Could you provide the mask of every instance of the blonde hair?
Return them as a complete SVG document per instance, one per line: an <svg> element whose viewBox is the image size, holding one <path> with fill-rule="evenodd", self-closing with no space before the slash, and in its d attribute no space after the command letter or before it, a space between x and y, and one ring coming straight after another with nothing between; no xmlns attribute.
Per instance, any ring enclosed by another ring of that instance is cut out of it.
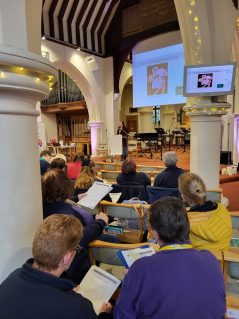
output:
<svg viewBox="0 0 239 319"><path fill-rule="evenodd" d="M79 220L71 215L57 214L53 214L45 219L38 229L34 237L32 251L33 257L38 266L48 270L53 270L57 269L60 262L64 256L67 252L75 249L79 243L83 235L83 227Z"/></svg>
<svg viewBox="0 0 239 319"><path fill-rule="evenodd" d="M191 173L184 173L179 177L178 181L179 185L179 189L181 193L185 198L187 200L188 204L192 206L197 204L202 205L206 200L206 187L203 181L197 174Z"/></svg>
<svg viewBox="0 0 239 319"><path fill-rule="evenodd" d="M89 167L84 167L81 171L79 176L78 177L75 182L74 188L79 188L88 189L93 185L94 181L94 177L93 177Z"/></svg>

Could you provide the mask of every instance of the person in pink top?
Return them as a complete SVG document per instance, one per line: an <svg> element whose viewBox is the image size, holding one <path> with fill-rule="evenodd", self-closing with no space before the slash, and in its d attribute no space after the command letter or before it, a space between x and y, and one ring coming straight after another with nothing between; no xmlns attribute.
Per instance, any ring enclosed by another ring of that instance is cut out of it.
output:
<svg viewBox="0 0 239 319"><path fill-rule="evenodd" d="M76 154L74 157L74 158L73 162L67 163L67 175L69 179L71 179L75 180L79 176L83 160L84 160L84 155L82 154Z"/></svg>

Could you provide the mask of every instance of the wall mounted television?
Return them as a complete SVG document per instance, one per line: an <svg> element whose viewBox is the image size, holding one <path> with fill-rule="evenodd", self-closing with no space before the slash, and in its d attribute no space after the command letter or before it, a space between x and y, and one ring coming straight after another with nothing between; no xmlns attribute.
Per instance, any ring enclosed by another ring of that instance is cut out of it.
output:
<svg viewBox="0 0 239 319"><path fill-rule="evenodd" d="M227 64L195 65L189 65L184 67L184 76L183 95L187 97L194 96L211 96L228 95L233 93L234 87L235 75L236 67L236 63L232 62Z"/></svg>

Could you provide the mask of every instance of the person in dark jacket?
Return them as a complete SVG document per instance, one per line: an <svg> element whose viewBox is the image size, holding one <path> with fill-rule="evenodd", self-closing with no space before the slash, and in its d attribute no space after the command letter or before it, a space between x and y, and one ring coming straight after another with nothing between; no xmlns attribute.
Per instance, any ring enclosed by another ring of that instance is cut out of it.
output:
<svg viewBox="0 0 239 319"><path fill-rule="evenodd" d="M73 195L74 190L72 181L67 177L63 170L59 169L49 169L44 175L41 180L42 184L43 208L43 217L45 218L52 214L57 213L71 214L80 219L81 223L85 226L87 222L87 216L90 214L82 209L74 210L71 205L66 202L67 199L71 199Z"/></svg>
<svg viewBox="0 0 239 319"><path fill-rule="evenodd" d="M100 213L96 215L94 220L91 214L80 208L76 210L69 204L65 200L72 197L73 191L73 185L72 183L62 170L56 169L51 169L46 172L42 178L43 209L43 217L45 218L53 214L63 214L72 215L81 221L81 222L84 227L83 236L80 243L83 248L80 254L75 255L75 257L69 268L61 275L66 278L70 279L76 283L79 284L90 267L90 263L88 253L88 244L92 241L99 238L102 235L104 228L108 223L108 218L106 214Z"/></svg>
<svg viewBox="0 0 239 319"><path fill-rule="evenodd" d="M122 156L121 154L122 161L126 159L128 155L128 134L129 136L128 130L125 125L123 121L118 123L117 135L121 135L122 137Z"/></svg>
<svg viewBox="0 0 239 319"><path fill-rule="evenodd" d="M118 185L119 184L124 184L130 185L128 184L137 185L142 185L146 187L146 186L151 184L149 176L142 172L136 172L136 163L131 159L127 159L123 161L121 168L122 173L118 175L116 179Z"/></svg>
<svg viewBox="0 0 239 319"><path fill-rule="evenodd" d="M21 268L14 271L9 276L0 286L0 319L16 319L21 318L30 319L49 319L80 319L113 318L110 313L112 308L109 303L104 303L101 308L98 317L95 312L92 303L80 294L74 291L75 286L73 282L59 277L69 267L74 257L80 249L79 243L83 234L83 228L79 220L72 216L55 214L45 219L38 229L34 237L32 249L33 259L29 259Z"/></svg>
<svg viewBox="0 0 239 319"><path fill-rule="evenodd" d="M159 174L157 176L154 183L154 186L158 187L173 188L178 188L178 180L179 176L185 172L183 169L177 167L176 165L178 160L176 152L171 151L166 153L163 156L163 161L166 167L166 169Z"/></svg>
<svg viewBox="0 0 239 319"><path fill-rule="evenodd" d="M43 150L42 152L41 150L40 157L40 172L42 176L47 170L48 170L50 166L51 154L49 150Z"/></svg>

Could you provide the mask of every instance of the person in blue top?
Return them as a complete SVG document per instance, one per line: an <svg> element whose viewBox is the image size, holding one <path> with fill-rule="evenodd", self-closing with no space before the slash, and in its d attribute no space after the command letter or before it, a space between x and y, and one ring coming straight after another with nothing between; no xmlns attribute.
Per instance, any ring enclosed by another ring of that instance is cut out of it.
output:
<svg viewBox="0 0 239 319"><path fill-rule="evenodd" d="M48 170L50 166L51 154L49 150L43 150L42 152L41 150L40 157L40 172L42 176L47 170Z"/></svg>
<svg viewBox="0 0 239 319"><path fill-rule="evenodd" d="M114 310L114 319L143 319L147 318L154 319L164 318L191 319L225 319L226 307L225 290L223 276L219 263L215 257L207 250L198 251L193 248L189 241L189 221L183 204L181 200L173 197L165 197L151 204L149 221L151 228L151 233L160 246L159 252L149 257L144 257L136 261L129 270L124 279L120 294Z"/></svg>

